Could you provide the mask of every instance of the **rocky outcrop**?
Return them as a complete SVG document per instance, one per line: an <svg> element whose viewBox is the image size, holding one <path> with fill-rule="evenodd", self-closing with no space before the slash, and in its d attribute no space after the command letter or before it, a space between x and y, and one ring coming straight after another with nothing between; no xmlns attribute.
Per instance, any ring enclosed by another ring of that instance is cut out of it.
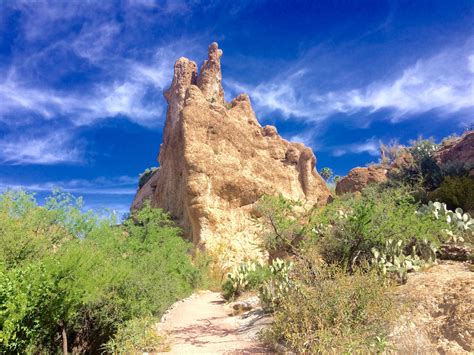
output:
<svg viewBox="0 0 474 355"><path fill-rule="evenodd" d="M440 264L423 271L409 274L407 283L393 290L392 297L400 311L400 317L393 322L394 328L387 338L390 347L393 353L400 354L472 354L474 350L474 323L471 318L474 313L474 274L467 263L451 262L440 262Z"/></svg>
<svg viewBox="0 0 474 355"><path fill-rule="evenodd" d="M458 169L462 168L468 171L470 176L474 176L474 131L471 130L465 133L461 138L444 145L437 151L435 155L439 164L443 170L448 170L451 168Z"/></svg>
<svg viewBox="0 0 474 355"><path fill-rule="evenodd" d="M348 175L342 178L337 182L336 189L336 194L339 195L346 193L350 193L361 192L363 188L371 184L377 184L382 183L387 181L387 175L388 171L386 167L379 165L372 165L368 167L358 167L354 168L350 171Z"/></svg>
<svg viewBox="0 0 474 355"><path fill-rule="evenodd" d="M303 201L309 205L324 205L331 196L325 183L315 170L316 158L311 149L300 143L291 143L281 138L273 126L261 127L252 108L249 97L243 93L229 103L225 103L220 63L222 52L215 42L209 46L208 57L198 74L196 63L182 57L175 63L173 80L169 89L165 92L168 108L163 140L159 155L160 171L143 187L153 190L152 196L139 190L133 206L139 207L143 197L149 196L153 206L160 207L170 212L193 242L205 248L221 262L221 266L225 268L243 259L261 256L255 237L258 227L251 216L253 204L264 194L281 194L290 199Z"/></svg>
<svg viewBox="0 0 474 355"><path fill-rule="evenodd" d="M138 209L142 207L144 202L151 200L156 189L158 178L161 169L156 169L148 180L137 192L132 203L131 209L134 210Z"/></svg>

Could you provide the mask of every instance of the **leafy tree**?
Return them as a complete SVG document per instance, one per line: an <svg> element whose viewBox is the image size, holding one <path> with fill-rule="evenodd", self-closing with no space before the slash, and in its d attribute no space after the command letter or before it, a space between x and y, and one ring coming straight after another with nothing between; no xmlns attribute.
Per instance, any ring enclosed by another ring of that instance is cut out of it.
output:
<svg viewBox="0 0 474 355"><path fill-rule="evenodd" d="M325 167L321 169L320 173L323 178L327 181L330 179L333 174L333 170L328 167Z"/></svg>
<svg viewBox="0 0 474 355"><path fill-rule="evenodd" d="M0 352L13 353L55 353L62 348L63 353L70 351L95 352L128 322L144 317L160 317L170 304L191 293L200 275L187 255L191 245L180 237L180 231L164 211L146 206L118 228L114 219L100 219L92 214L81 212L82 201L62 192L56 192L49 198L44 206L39 206L33 196L22 191L10 192L0 195L0 321Z"/></svg>

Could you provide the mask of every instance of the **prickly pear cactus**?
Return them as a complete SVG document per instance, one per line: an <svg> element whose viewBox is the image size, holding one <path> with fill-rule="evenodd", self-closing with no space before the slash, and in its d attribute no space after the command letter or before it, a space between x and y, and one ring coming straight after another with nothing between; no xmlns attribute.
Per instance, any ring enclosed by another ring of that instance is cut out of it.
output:
<svg viewBox="0 0 474 355"><path fill-rule="evenodd" d="M404 254L405 249L402 240L396 240L390 239L385 242L384 248L379 249L373 248L371 249L372 255L372 264L384 275L388 275L392 274L397 276L400 283L405 283L407 279L407 273L410 271L416 271L425 264L435 262L436 258L436 247L431 243L426 240L424 240L418 249L418 254L416 246L412 247L411 254L407 255ZM421 253L421 257L417 255Z"/></svg>
<svg viewBox="0 0 474 355"><path fill-rule="evenodd" d="M448 237L448 242L452 242L455 243L464 241L463 235L474 235L474 220L468 213L464 213L462 209L458 208L454 211L447 209L447 205L444 203L430 201L428 204L421 207L418 212L424 214L432 214L437 219L445 219L447 223L447 227L445 232Z"/></svg>
<svg viewBox="0 0 474 355"><path fill-rule="evenodd" d="M270 264L271 275L270 279L261 286L259 294L263 308L269 311L273 310L274 308L279 302L282 296L289 291L290 287L294 287L289 276L291 270L294 265L290 262L286 262L278 258Z"/></svg>

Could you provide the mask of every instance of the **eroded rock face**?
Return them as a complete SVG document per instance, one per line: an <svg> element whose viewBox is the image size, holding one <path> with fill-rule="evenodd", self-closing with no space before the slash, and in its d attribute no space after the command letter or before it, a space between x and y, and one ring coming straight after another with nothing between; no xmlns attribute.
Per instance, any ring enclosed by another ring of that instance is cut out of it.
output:
<svg viewBox="0 0 474 355"><path fill-rule="evenodd" d="M149 179L137 192L132 203L131 210L139 209L142 207L144 202L148 200L151 200L153 196L156 189L158 177L161 169L156 169L153 173Z"/></svg>
<svg viewBox="0 0 474 355"><path fill-rule="evenodd" d="M153 184L152 205L168 210L176 219L188 237L196 244L202 246L219 259L224 269L246 258L262 256L256 244L255 235L258 227L251 217L252 205L264 194L281 194L290 199L301 200L310 205L324 205L330 197L330 191L315 169L316 158L311 149L300 143L290 143L279 136L274 126L261 127L253 110L248 96L242 93L230 103L225 104L220 65L221 51L214 42L209 48L208 58L204 63L198 76L196 63L182 57L175 63L172 85L165 93L168 104L167 119L159 157L160 169L149 186L143 186L151 189ZM140 190L134 203L138 207L140 203Z"/></svg>
<svg viewBox="0 0 474 355"><path fill-rule="evenodd" d="M439 164L442 168L449 169L448 165L461 164L463 168L469 171L469 175L474 177L474 131L473 130L467 132L459 139L448 144L440 149L436 154L437 159Z"/></svg>
<svg viewBox="0 0 474 355"><path fill-rule="evenodd" d="M382 183L387 181L387 177L388 169L380 165L373 165L368 167L357 167L352 169L348 174L348 175L342 178L337 182L336 189L336 194L339 195L346 193L350 193L361 192L363 188L364 188L370 184L377 184Z"/></svg>

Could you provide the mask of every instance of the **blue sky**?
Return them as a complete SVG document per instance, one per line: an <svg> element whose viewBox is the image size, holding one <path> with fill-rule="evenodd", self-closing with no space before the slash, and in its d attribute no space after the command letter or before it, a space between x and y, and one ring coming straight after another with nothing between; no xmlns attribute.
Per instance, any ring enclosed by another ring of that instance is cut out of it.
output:
<svg viewBox="0 0 474 355"><path fill-rule="evenodd" d="M286 139L305 142L316 152L319 169L327 165L341 176L355 166L362 166L378 159L378 142L395 140L404 143L421 135L438 139L462 131L474 123L474 4L473 0L455 1L359 1L340 0L324 1L171 1L18 1L0 0L0 189L25 187L43 197L55 186L84 197L87 208L110 208L122 213L127 211L136 189L138 173L155 164L161 140L166 108L162 93L170 84L174 60L185 55L200 64L206 57L208 44L216 40L225 53L222 58L223 82L228 101L241 92L249 93L261 124L274 124Z"/></svg>

